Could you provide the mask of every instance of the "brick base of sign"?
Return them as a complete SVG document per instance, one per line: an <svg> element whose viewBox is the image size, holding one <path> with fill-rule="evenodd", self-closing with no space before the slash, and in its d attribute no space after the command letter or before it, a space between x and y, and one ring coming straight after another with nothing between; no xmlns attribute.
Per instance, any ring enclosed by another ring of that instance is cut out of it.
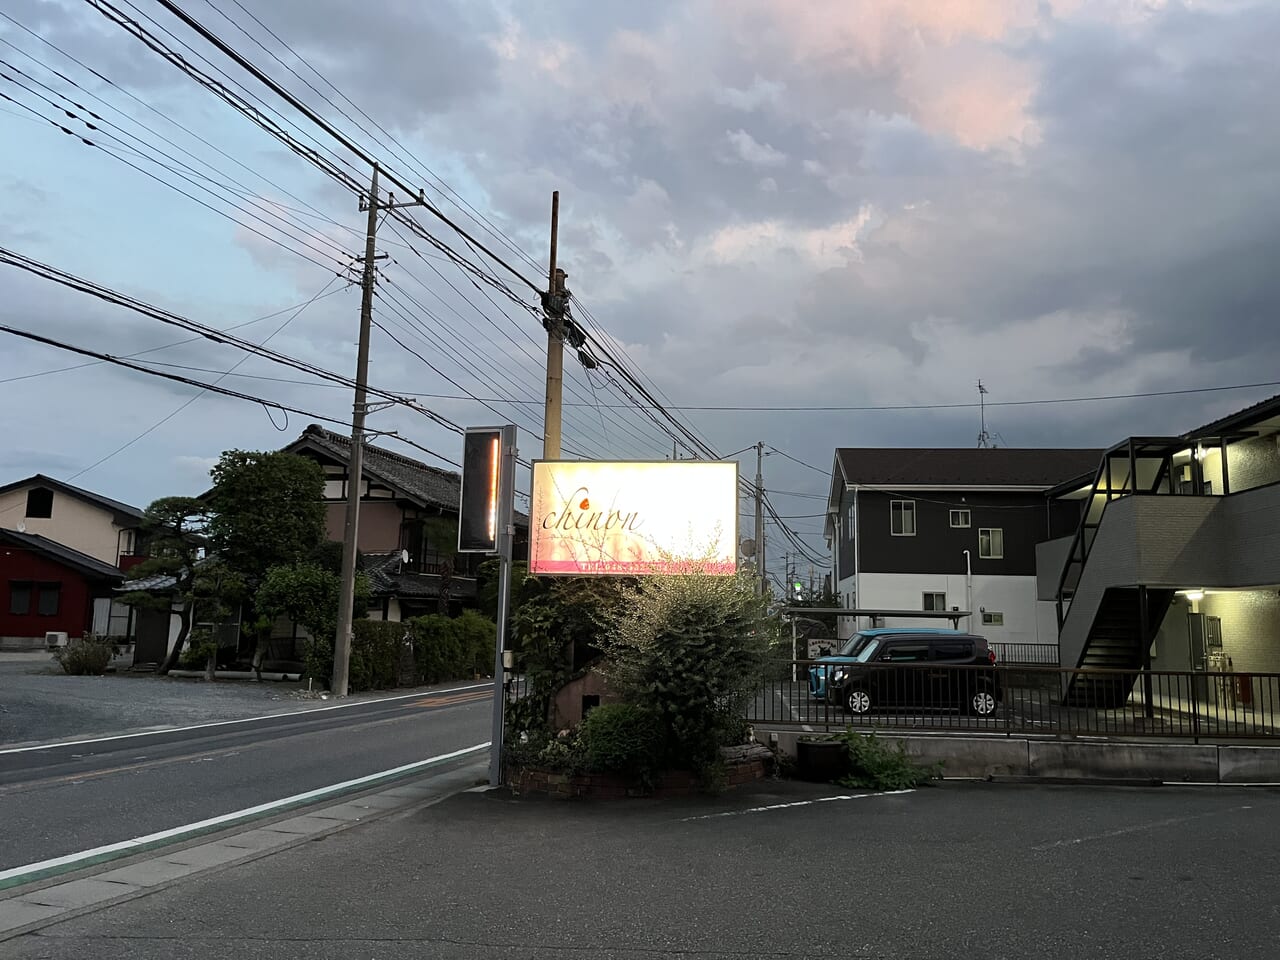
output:
<svg viewBox="0 0 1280 960"><path fill-rule="evenodd" d="M659 798L688 796L700 793L704 789L696 775L687 771L669 771L658 777L649 791L637 786L621 776L610 774L582 774L572 775L531 768L522 768L508 776L508 785L519 795L547 796L558 799L589 799L606 800L633 797L650 797ZM721 785L728 789L765 779L772 770L772 754L765 748L743 748L725 751L726 775Z"/></svg>

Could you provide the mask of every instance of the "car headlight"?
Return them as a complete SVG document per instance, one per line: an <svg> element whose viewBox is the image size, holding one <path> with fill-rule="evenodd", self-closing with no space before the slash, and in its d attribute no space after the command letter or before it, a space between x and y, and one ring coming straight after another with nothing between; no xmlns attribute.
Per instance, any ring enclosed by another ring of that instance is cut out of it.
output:
<svg viewBox="0 0 1280 960"><path fill-rule="evenodd" d="M846 675L844 670L840 670L838 669L833 672L830 679L833 684L842 683Z"/></svg>

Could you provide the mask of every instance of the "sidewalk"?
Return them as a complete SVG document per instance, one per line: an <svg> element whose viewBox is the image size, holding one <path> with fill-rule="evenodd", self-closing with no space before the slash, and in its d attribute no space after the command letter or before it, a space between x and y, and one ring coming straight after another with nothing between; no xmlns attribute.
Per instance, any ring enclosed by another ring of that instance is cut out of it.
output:
<svg viewBox="0 0 1280 960"><path fill-rule="evenodd" d="M292 960L482 960L808 958L935 960L960 956L1007 958L1052 955L1180 959L1268 957L1274 932L1274 865L1265 853L1280 841L1280 793L1234 788L1114 789L951 784L900 794L871 794L818 785L765 782L750 790L717 798L601 803L518 800L503 791L458 793L432 806L332 833L239 866L156 886L153 893L4 942L0 953L15 960L159 960L226 957ZM1234 894L1206 905L1202 892L1231 882Z"/></svg>

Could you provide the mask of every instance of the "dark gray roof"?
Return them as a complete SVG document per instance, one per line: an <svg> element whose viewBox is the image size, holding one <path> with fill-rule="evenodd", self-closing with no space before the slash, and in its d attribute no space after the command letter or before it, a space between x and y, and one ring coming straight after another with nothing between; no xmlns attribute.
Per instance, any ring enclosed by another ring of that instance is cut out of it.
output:
<svg viewBox="0 0 1280 960"><path fill-rule="evenodd" d="M460 503L461 474L434 467L409 457L366 443L363 462L363 472L406 498L424 506L431 506L457 513ZM326 429L316 424L310 424L299 439L284 449L294 453L310 448L346 464L349 460L351 444L350 438ZM515 524L527 528L528 516L515 510Z"/></svg>
<svg viewBox="0 0 1280 960"><path fill-rule="evenodd" d="M1001 487L1051 487L1063 481L1095 470L1103 454L1103 450L1089 449L958 448L841 448L836 451L845 481L852 484L909 488L914 486Z"/></svg>
<svg viewBox="0 0 1280 960"><path fill-rule="evenodd" d="M422 462L377 446L366 444L363 462L364 472L404 496L425 506L432 506L457 511L460 500L461 474L429 466ZM315 424L310 424L301 437L286 449L293 453L309 447L345 463L350 459L351 439Z"/></svg>
<svg viewBox="0 0 1280 960"><path fill-rule="evenodd" d="M31 477L0 486L0 494L29 485L38 485L48 487L93 504L113 513L118 523L125 520L140 522L144 519L143 511L133 506L98 494L42 474L38 474Z"/></svg>
<svg viewBox="0 0 1280 960"><path fill-rule="evenodd" d="M1190 431L1182 436L1191 439L1216 436L1249 426L1254 423L1280 414L1280 395L1276 395Z"/></svg>
<svg viewBox="0 0 1280 960"><path fill-rule="evenodd" d="M65 566L72 568L92 579L115 581L120 581L124 576L119 569L103 561L45 537L39 535L0 528L0 541L29 549Z"/></svg>
<svg viewBox="0 0 1280 960"><path fill-rule="evenodd" d="M363 569L370 582L370 591L373 596L391 596L410 599L439 598L442 577L434 574L421 574L401 571L401 556L399 552L386 553L371 553L363 555ZM469 577L455 577L450 580L450 596L455 599L474 598L476 594L476 581Z"/></svg>

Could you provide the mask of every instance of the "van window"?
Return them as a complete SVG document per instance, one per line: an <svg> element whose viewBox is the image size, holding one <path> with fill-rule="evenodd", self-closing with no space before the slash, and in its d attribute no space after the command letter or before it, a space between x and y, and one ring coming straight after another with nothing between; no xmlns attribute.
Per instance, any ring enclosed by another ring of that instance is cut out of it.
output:
<svg viewBox="0 0 1280 960"><path fill-rule="evenodd" d="M893 662L921 662L929 659L929 646L924 643L911 643L909 644L899 644L889 647L884 658Z"/></svg>

